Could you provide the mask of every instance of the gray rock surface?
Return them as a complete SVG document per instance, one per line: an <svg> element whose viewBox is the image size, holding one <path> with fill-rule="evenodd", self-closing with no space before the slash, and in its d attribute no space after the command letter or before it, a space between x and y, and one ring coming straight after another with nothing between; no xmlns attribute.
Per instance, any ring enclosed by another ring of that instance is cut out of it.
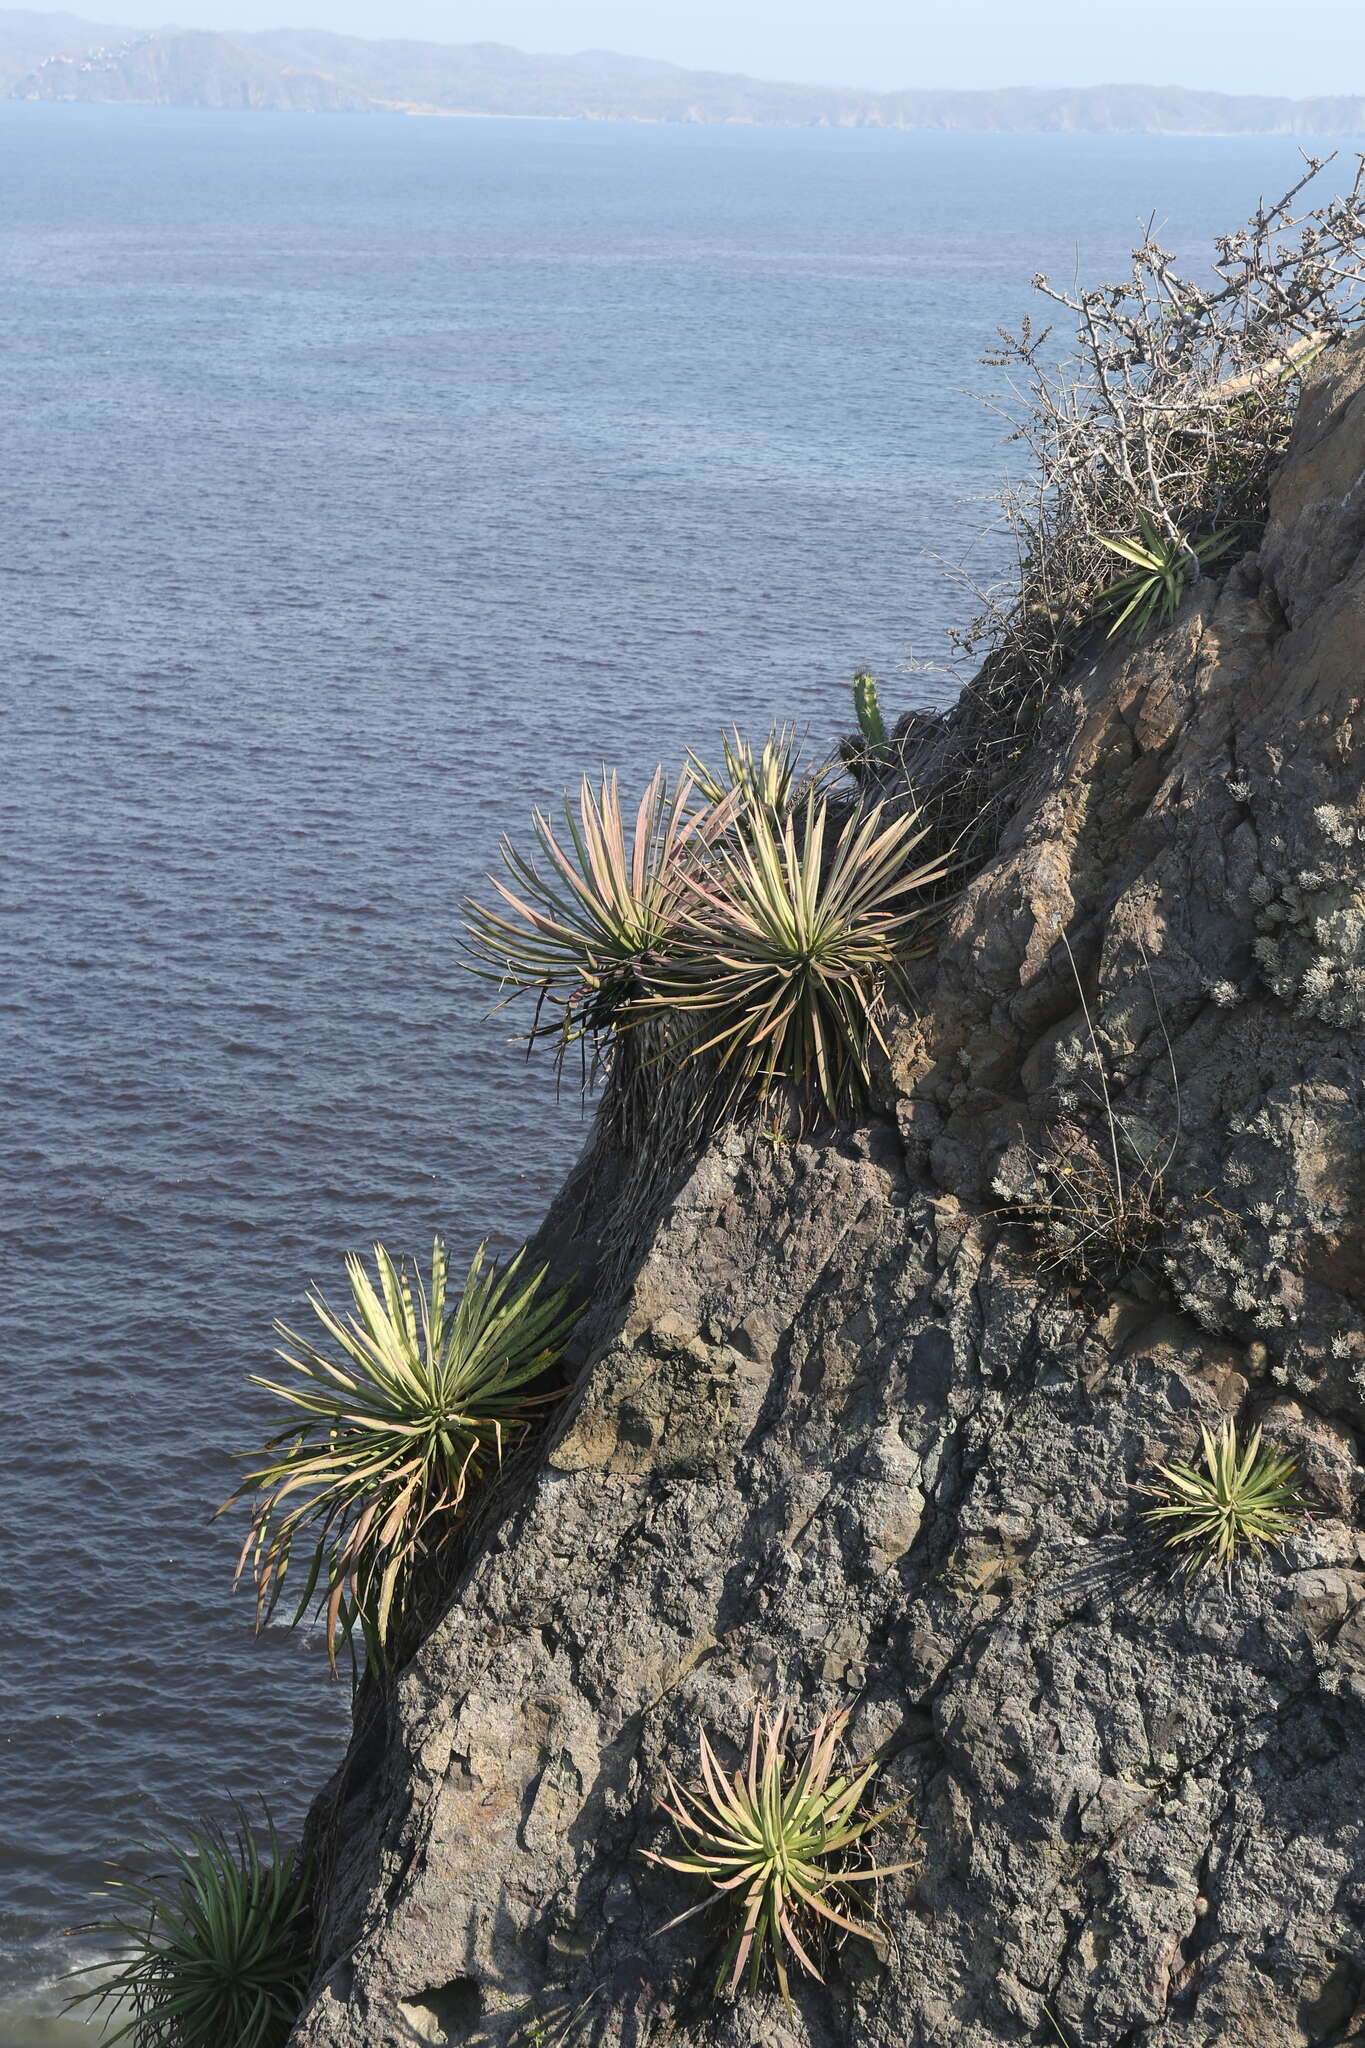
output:
<svg viewBox="0 0 1365 2048"><path fill-rule="evenodd" d="M580 1172L546 1227L557 1263L602 1276L582 1331L582 1376L522 1486L483 1535L455 1599L336 1785L322 1975L295 2038L300 2048L558 2040L551 2015L584 2007L567 2040L756 2048L1056 2048L1282 2048L1365 2039L1365 1541L1360 1530L1365 1355L1365 352L1329 362L1307 397L1263 545L1147 644L1103 651L1059 685L998 856L969 888L898 1031L876 1112L858 1131L787 1144L731 1131L662 1193ZM851 1710L855 1750L889 1744L888 1783L913 1798L912 1871L879 1887L887 1953L850 1942L787 2014L775 1998L718 2003L707 1923L655 1933L693 1895L639 1854L669 1839L656 1803L663 1765L688 1765L698 1724L736 1742L758 1696ZM1282 1552L1191 1589L1164 1572L1139 1519L1153 1460L1193 1450L1199 1425L1233 1413L1295 1451L1317 1512ZM1097 1058L1124 1126L1167 1165L1152 1252L1114 1285L1079 1285L1012 1217L1065 1123L1096 1127Z"/></svg>

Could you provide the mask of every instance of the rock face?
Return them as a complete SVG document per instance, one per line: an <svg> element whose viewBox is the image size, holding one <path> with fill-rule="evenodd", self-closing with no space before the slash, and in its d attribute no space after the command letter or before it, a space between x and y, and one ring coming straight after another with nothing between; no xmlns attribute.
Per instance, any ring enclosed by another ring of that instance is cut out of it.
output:
<svg viewBox="0 0 1365 2048"><path fill-rule="evenodd" d="M1000 851L960 901L863 1127L792 1144L730 1131L654 1204L603 1168L570 1184L546 1230L557 1263L598 1277L580 1380L521 1490L484 1535L455 1599L338 1782L320 1978L294 2038L301 2048L546 2040L764 2048L983 2048L1060 2041L1074 2048L1327 2048L1365 2030L1365 1541L1359 1527L1365 1363L1365 351L1347 350L1309 390L1260 552L1191 594L1175 623L1146 644L1103 649L1058 686ZM755 1696L851 1710L854 1751L888 1745L887 1785L913 1798L912 1872L881 1884L887 1953L850 1941L796 2000L719 2001L708 1921L656 1935L696 1894L639 1855L669 1839L655 1803L664 1764L689 1769L699 1723L724 1744L742 1737ZM1164 1571L1139 1517L1154 1460L1193 1452L1199 1425L1231 1413L1295 1452L1317 1512L1281 1552L1190 1588ZM1064 1125L1096 1123L1097 1051L1115 1111L1167 1163L1154 1250L1117 1285L1078 1284L1012 1217Z"/></svg>

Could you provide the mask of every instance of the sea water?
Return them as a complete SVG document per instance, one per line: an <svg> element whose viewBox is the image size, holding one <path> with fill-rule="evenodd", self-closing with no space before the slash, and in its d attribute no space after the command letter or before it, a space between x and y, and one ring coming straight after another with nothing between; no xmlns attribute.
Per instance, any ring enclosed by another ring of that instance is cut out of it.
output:
<svg viewBox="0 0 1365 2048"><path fill-rule="evenodd" d="M752 734L793 718L823 747L851 723L849 678L871 666L889 715L952 695L946 629L973 608L958 573L988 582L1008 561L990 495L1006 461L1000 421L967 394L1000 383L977 359L1029 306L1030 274L1114 274L1153 210L1186 255L1295 174L1291 141L952 136L0 105L0 695L4 708L0 814L0 1233L5 1342L0 1387L0 2008L0 2048L39 2048L51 2014L104 1858L262 1791L290 1826L340 1757L348 1705L313 1632L253 1634L249 1597L229 1591L243 1519L213 1516L276 1415L246 1376L267 1369L276 1315L307 1327L306 1283L339 1291L348 1249L513 1246L532 1229L585 1132L577 1100L523 1058L457 962L461 899L536 805L608 762L631 787L735 721Z"/></svg>

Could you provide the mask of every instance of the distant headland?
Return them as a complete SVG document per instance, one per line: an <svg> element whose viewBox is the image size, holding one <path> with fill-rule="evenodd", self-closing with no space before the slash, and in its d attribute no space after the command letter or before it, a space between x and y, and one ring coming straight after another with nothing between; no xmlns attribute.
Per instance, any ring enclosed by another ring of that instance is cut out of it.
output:
<svg viewBox="0 0 1365 2048"><path fill-rule="evenodd" d="M292 111L382 111L451 116L511 116L612 121L833 127L939 131L1341 136L1365 132L1365 93L1299 99L1133 84L1064 88L922 89L882 92L772 82L595 50L572 55L536 55L495 43L451 45L410 40L375 40L304 29L239 32L132 30L60 13L0 10L0 96L32 101L77 101L193 108Z"/></svg>

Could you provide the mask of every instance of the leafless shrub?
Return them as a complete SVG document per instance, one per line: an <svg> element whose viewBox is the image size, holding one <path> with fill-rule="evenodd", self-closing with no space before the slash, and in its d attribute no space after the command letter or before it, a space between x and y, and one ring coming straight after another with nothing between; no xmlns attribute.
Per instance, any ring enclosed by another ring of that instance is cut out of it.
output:
<svg viewBox="0 0 1365 2048"><path fill-rule="evenodd" d="M1060 1272L1080 1284L1122 1285L1150 1268L1160 1244L1165 1211L1162 1160L1141 1149L1117 1119L1102 1139L1075 1122L1065 1121L1056 1126L1045 1149L1023 1146L1022 1190L1010 1205L1010 1215L1027 1226L1036 1242L1041 1269Z"/></svg>
<svg viewBox="0 0 1365 2048"><path fill-rule="evenodd" d="M1349 191L1301 214L1294 211L1300 195L1332 159L1305 157L1303 174L1277 202L1260 204L1245 227L1217 239L1207 283L1179 275L1149 220L1126 280L1066 291L1039 275L1034 287L1076 327L1071 352L1057 349L1053 327L1001 331L1000 348L985 361L1012 372L1006 390L989 398L1031 458L1023 477L1002 492L1004 516L1015 542L1017 567L1004 589L981 592L976 619L953 636L958 656L981 666L955 715L956 777L963 816L977 817L976 843L989 849L990 804L1033 737L1048 688L1094 625L1125 566L1112 545L1158 536L1165 573L1180 567L1178 595L1200 578L1205 560L1253 542L1265 516L1271 479L1285 449L1306 370L1323 349L1347 337L1365 321L1365 157Z"/></svg>
<svg viewBox="0 0 1365 2048"><path fill-rule="evenodd" d="M1002 1165L996 1188L1008 1198L1005 1214L1030 1232L1042 1271L1058 1272L1082 1286L1130 1285L1158 1271L1165 1222L1171 1208L1165 1181L1181 1144L1182 1118L1179 1077L1145 951L1142 956L1170 1071L1173 1105L1172 1127L1166 1135L1116 1105L1100 1038L1069 943L1063 936L1086 1026L1083 1042L1065 1041L1056 1048L1058 1117L1041 1147L1022 1139Z"/></svg>

